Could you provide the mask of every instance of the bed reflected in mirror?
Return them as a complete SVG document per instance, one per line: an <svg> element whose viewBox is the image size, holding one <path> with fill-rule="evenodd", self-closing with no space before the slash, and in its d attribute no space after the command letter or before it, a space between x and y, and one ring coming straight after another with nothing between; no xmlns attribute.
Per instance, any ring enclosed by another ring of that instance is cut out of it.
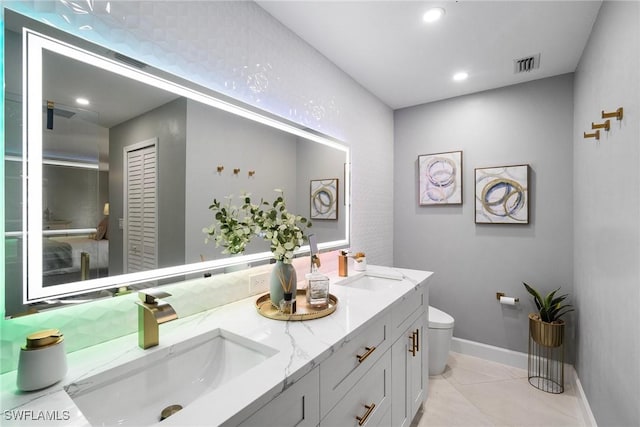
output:
<svg viewBox="0 0 640 427"><path fill-rule="evenodd" d="M43 163L43 286L47 286L108 276L109 263L108 204L108 173L86 165L68 162L64 165Z"/></svg>

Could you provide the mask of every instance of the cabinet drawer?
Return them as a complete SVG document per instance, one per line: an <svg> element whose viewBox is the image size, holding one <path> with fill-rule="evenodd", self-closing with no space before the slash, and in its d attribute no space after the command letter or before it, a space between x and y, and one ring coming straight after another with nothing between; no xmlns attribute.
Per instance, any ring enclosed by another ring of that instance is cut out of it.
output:
<svg viewBox="0 0 640 427"><path fill-rule="evenodd" d="M394 342L403 335L407 329L426 309L424 294L424 286L420 285L415 288L406 294L392 306L392 323L391 334L392 342Z"/></svg>
<svg viewBox="0 0 640 427"><path fill-rule="evenodd" d="M346 342L328 359L320 365L320 401L321 417L328 413L343 397L363 375L382 355L390 346L389 326L390 320L390 310L387 313L362 330L358 330L353 338Z"/></svg>
<svg viewBox="0 0 640 427"><path fill-rule="evenodd" d="M392 426L395 427L392 423L392 414L391 409L388 409L385 414L381 416L379 421L376 425L376 427L388 427Z"/></svg>
<svg viewBox="0 0 640 427"><path fill-rule="evenodd" d="M338 403L321 422L321 426L331 427L368 426L384 425L383 421L389 419L391 402L390 389L391 354L388 350L371 369L342 397Z"/></svg>
<svg viewBox="0 0 640 427"><path fill-rule="evenodd" d="M243 427L315 427L319 424L319 369L314 369L282 393L276 397L240 424Z"/></svg>

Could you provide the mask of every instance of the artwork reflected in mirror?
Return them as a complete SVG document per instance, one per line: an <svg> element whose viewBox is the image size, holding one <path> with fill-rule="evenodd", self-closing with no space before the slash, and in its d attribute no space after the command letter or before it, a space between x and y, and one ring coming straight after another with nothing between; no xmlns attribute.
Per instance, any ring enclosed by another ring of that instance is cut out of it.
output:
<svg viewBox="0 0 640 427"><path fill-rule="evenodd" d="M151 76L143 63L138 69L35 33L27 51L23 49L21 27L10 23L17 14L11 13L6 16L5 47L6 80L5 124L6 312L8 316L24 310L27 303L69 295L103 294L137 273L222 259L221 249L206 243L202 228L212 222L208 208L213 198L250 193L254 199L272 199L275 187L283 190L290 205L300 214L310 216L309 182L328 176L343 176L349 157L348 147L325 137L269 119L251 119L209 96ZM321 245L347 244L348 214L313 229ZM246 254L261 254L269 249L262 241L249 245ZM346 191L336 189L336 206L344 204ZM29 55L29 70L21 70L22 55ZM26 101L28 121L23 119L22 108ZM27 93L22 93L22 78L27 79ZM24 140L23 123L29 124Z"/></svg>
<svg viewBox="0 0 640 427"><path fill-rule="evenodd" d="M338 187L339 179L333 179L311 180L310 201L310 218L314 220L338 220Z"/></svg>

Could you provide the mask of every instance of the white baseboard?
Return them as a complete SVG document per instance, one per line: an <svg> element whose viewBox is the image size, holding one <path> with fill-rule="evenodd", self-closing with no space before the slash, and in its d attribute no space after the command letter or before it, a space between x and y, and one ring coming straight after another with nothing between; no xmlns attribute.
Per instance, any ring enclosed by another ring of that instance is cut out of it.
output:
<svg viewBox="0 0 640 427"><path fill-rule="evenodd" d="M453 337L451 344L451 351L468 355L495 362L526 370L528 369L528 354L506 349L486 344ZM586 427L598 427L581 384L573 365L565 364L566 380L573 386L576 391L576 396Z"/></svg>
<svg viewBox="0 0 640 427"><path fill-rule="evenodd" d="M578 401L586 427L597 427L597 423L594 416L589 404L585 393L578 376L573 366L571 366L570 371L573 377L573 384L575 388Z"/></svg>
<svg viewBox="0 0 640 427"><path fill-rule="evenodd" d="M473 356L526 370L528 367L528 358L527 354L490 345L453 337L451 344L451 351Z"/></svg>

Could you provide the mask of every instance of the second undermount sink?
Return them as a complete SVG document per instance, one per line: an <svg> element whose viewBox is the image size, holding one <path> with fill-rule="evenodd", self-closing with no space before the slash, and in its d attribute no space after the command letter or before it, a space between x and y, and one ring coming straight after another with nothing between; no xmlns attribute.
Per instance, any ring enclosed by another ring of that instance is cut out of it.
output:
<svg viewBox="0 0 640 427"><path fill-rule="evenodd" d="M388 275L388 277L381 277L372 272L365 275L358 277L353 280L348 280L343 283L344 286L355 288L377 291L390 289L398 285L402 280L402 276Z"/></svg>
<svg viewBox="0 0 640 427"><path fill-rule="evenodd" d="M237 335L222 329L216 329L169 347L150 351L148 355L78 382L67 385L65 389L91 425L151 425L160 421L163 409L175 405L186 406L207 391L217 388L239 376L276 354L276 350L262 344Z"/></svg>

